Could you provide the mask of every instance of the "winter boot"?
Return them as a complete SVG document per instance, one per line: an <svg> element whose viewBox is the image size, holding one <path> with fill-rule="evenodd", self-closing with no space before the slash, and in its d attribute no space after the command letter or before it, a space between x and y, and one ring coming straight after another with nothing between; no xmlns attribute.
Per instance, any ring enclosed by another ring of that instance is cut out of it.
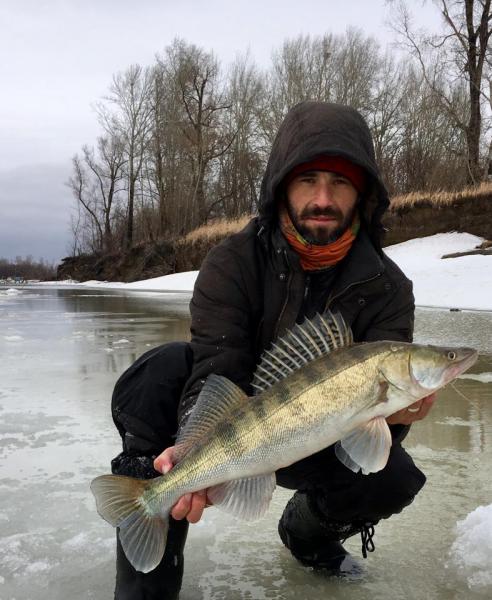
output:
<svg viewBox="0 0 492 600"><path fill-rule="evenodd" d="M281 540L295 558L304 565L323 571L328 575L356 577L361 575L363 571L361 566L344 548L341 542L353 535L360 532L363 537L363 556L367 557L367 551L374 551L372 537L374 533L373 524L351 523L343 523L329 520L319 514L307 494L303 492L296 492L287 504L279 523L278 529Z"/></svg>
<svg viewBox="0 0 492 600"><path fill-rule="evenodd" d="M116 573L115 600L178 600L183 575L184 561L184 550L188 529L188 520L177 521L170 517L169 528L165 552L161 561L157 567L148 573L142 573L135 570L126 557L117 534ZM112 471L116 474L131 476L143 479L149 479L160 475L153 468L153 458L148 456L141 456L123 452L112 461Z"/></svg>

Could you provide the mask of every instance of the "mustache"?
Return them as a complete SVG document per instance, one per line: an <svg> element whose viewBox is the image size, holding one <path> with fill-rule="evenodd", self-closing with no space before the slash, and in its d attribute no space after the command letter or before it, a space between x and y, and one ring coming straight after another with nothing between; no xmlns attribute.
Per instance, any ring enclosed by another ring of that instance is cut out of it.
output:
<svg viewBox="0 0 492 600"><path fill-rule="evenodd" d="M315 206L316 207L307 208L302 211L300 215L299 215L301 219L313 217L321 217L319 216L327 217L331 217L341 219L343 216L341 212L335 208L331 207L327 207L323 208Z"/></svg>

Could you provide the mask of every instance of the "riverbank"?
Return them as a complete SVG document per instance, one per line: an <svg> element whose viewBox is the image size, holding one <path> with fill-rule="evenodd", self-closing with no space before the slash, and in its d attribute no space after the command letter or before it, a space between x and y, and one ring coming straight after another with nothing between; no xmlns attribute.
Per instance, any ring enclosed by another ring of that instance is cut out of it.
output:
<svg viewBox="0 0 492 600"><path fill-rule="evenodd" d="M483 242L483 238L466 233L440 233L422 238L417 238L386 247L385 251L400 267L413 282L417 306L469 310L483 310L492 311L492 255L471 255L452 258L442 258L443 255L472 251ZM52 283L56 285L70 284L102 289L116 289L121 291L160 292L186 294L191 295L198 270L141 280L130 283L98 281L92 280L77 284L70 281Z"/></svg>
<svg viewBox="0 0 492 600"><path fill-rule="evenodd" d="M251 217L245 215L233 220L221 219L210 222L186 234L137 244L129 249L67 257L63 259L57 270L57 280L72 279L80 281L93 280L104 280L118 282L133 282L155 278L164 275L197 270L210 249L226 237L243 229ZM452 192L416 192L391 198L390 206L381 219L385 230L384 245L389 246L415 239L453 231L488 238L492 229L492 183L484 183L479 186Z"/></svg>

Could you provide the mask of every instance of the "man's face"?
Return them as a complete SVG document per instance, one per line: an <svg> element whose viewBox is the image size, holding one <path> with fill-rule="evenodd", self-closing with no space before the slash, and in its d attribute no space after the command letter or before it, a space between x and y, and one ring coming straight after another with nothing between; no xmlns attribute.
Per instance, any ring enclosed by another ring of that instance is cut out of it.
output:
<svg viewBox="0 0 492 600"><path fill-rule="evenodd" d="M334 241L339 238L351 223L356 209L358 192L348 178L333 172L313 170L302 173L291 180L287 186L287 206L290 217L297 230L309 243L323 245Z"/></svg>

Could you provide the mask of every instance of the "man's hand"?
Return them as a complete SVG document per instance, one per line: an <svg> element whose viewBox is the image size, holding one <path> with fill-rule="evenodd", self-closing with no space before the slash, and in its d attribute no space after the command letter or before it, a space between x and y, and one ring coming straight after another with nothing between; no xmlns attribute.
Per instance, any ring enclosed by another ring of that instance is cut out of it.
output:
<svg viewBox="0 0 492 600"><path fill-rule="evenodd" d="M174 519L179 520L186 518L191 523L196 523L201 519L204 509L208 505L207 500L206 490L202 490L197 492L186 494L179 499L173 507L171 511L171 515ZM174 454L174 446L171 446L162 452L154 461L154 469L164 474L171 470L175 463Z"/></svg>
<svg viewBox="0 0 492 600"><path fill-rule="evenodd" d="M386 420L389 425L394 425L398 424L409 425L414 422L425 418L429 412L436 398L436 394L434 393L416 402L408 407L397 412L389 416Z"/></svg>

